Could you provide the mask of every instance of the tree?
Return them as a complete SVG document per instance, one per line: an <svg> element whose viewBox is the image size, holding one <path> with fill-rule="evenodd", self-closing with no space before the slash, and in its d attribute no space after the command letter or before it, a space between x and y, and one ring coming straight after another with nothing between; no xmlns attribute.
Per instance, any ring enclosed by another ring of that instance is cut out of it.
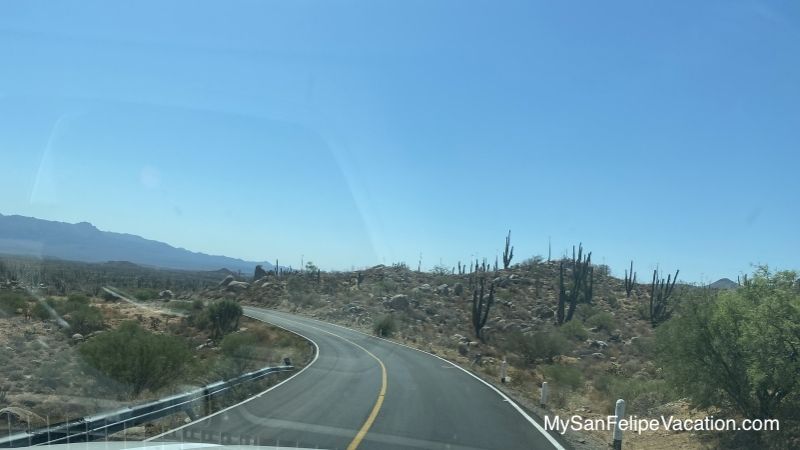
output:
<svg viewBox="0 0 800 450"><path fill-rule="evenodd" d="M657 329L658 355L668 378L677 388L687 394L698 407L714 406L735 411L749 419L780 419L782 438L800 432L800 319L800 290L794 285L797 275L793 272L770 273L766 267L761 267L756 273L750 283L735 290L718 292L700 289L687 292L675 316Z"/></svg>
<svg viewBox="0 0 800 450"><path fill-rule="evenodd" d="M80 346L79 351L89 365L116 381L126 385L132 395L136 396L145 390L157 391L172 384L183 376L185 369L191 358L191 352L186 342L177 337L149 332L143 329L134 321L122 322L118 329L100 334Z"/></svg>

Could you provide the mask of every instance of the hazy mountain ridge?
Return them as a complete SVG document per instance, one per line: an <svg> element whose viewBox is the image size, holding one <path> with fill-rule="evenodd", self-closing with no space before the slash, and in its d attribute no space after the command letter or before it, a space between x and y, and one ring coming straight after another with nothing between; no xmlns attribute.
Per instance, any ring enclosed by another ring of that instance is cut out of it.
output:
<svg viewBox="0 0 800 450"><path fill-rule="evenodd" d="M73 224L16 215L0 215L0 253L55 258L87 262L126 261L141 265L173 269L196 270L217 270L223 268L250 274L258 263L270 270L273 265L267 262L254 262L217 255L210 255L172 246L165 243L130 234L102 231L86 221Z"/></svg>

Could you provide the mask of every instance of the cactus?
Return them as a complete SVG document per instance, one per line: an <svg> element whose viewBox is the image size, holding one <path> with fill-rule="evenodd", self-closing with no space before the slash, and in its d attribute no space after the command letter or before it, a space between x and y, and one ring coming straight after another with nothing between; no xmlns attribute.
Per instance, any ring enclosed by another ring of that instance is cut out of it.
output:
<svg viewBox="0 0 800 450"><path fill-rule="evenodd" d="M675 286L679 272L677 269L673 279L669 274L666 280L658 278L658 269L654 270L651 288L651 294L649 304L649 319L653 328L670 317L672 310L669 300Z"/></svg>
<svg viewBox="0 0 800 450"><path fill-rule="evenodd" d="M488 296L485 293L485 278L481 276L479 283L480 289L476 286L473 291L472 314L472 321L476 337L485 343L483 332L483 329L487 322L490 309L494 302L494 289L495 287L493 282L490 284Z"/></svg>
<svg viewBox="0 0 800 450"><path fill-rule="evenodd" d="M625 285L626 296L629 298L633 289L636 284L636 275L633 270L633 261L631 261L630 268L629 272L626 268L625 274L624 287Z"/></svg>
<svg viewBox="0 0 800 450"><path fill-rule="evenodd" d="M513 250L514 250L513 246L510 246L510 239L511 231L509 230L508 234L505 241L505 245L503 255L503 262L504 270L508 269L513 258Z"/></svg>
<svg viewBox="0 0 800 450"><path fill-rule="evenodd" d="M591 264L591 251L584 258L583 254L582 245L579 245L577 255L575 253L575 248L573 247L572 267L570 272L571 280L571 288L567 291L564 274L565 273L564 260L560 261L559 272L559 294L556 318L559 325L571 320L573 316L578 303L591 303L593 295L593 268ZM566 312L564 311L567 303L569 304L569 308Z"/></svg>
<svg viewBox="0 0 800 450"><path fill-rule="evenodd" d="M364 281L364 277L363 273L359 271L356 275L357 275L356 282L357 280L357 287L360 287L363 281Z"/></svg>

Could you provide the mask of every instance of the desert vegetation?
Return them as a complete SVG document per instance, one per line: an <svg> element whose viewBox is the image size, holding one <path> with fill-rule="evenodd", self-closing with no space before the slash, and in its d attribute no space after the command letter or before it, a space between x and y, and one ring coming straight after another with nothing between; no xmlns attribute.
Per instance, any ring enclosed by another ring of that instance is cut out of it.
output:
<svg viewBox="0 0 800 450"><path fill-rule="evenodd" d="M497 383L500 360L507 359L511 381L502 387L535 409L540 383L547 380L552 387L550 411L602 416L611 413L616 399L625 398L629 413L646 417L666 415L689 418L711 415L736 418L781 418L781 431L768 433L670 433L657 440L684 447L784 448L798 442L798 360L793 352L800 347L796 315L800 307L800 286L795 272L772 273L760 267L738 289L720 290L678 282L679 270L664 277L656 271L650 284L638 284L633 262L615 279L609 267L592 263L592 254L577 244L571 257L547 260L539 256L514 264L509 232L501 261L456 262L451 268L440 264L430 271L412 270L404 263L362 269L352 272L323 272L314 266L315 271L271 273L250 282L247 289L236 293L217 287L204 292L208 297L233 298L243 302L285 310L351 326L437 353ZM654 436L630 436L632 447L647 447ZM607 436L589 436L599 445L607 445ZM745 358L748 364L735 364L736 358Z"/></svg>
<svg viewBox="0 0 800 450"><path fill-rule="evenodd" d="M134 303L123 301L117 296L94 296L89 292L72 292L65 295L43 295L43 290L27 285L24 277L0 280L0 347L0 409L11 406L8 419L12 428L34 427L154 398L241 374L264 366L280 364L285 356L301 367L311 355L307 343L297 336L242 316L241 306L232 300L206 301L202 299L165 301L157 295L130 295ZM237 387L225 401L232 401L276 381L270 378L248 386ZM142 288L128 288L135 294L142 294ZM153 288L147 292L159 292L164 289Z"/></svg>

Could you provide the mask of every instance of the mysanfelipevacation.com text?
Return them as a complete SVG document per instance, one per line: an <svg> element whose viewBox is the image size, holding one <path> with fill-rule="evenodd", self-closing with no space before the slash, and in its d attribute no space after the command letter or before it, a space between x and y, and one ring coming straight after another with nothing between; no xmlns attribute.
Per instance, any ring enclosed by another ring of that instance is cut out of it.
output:
<svg viewBox="0 0 800 450"><path fill-rule="evenodd" d="M544 428L549 431L565 434L568 430L577 431L613 431L618 422L620 430L624 432L634 432L640 434L648 432L661 430L672 431L780 431L780 425L778 419L724 419L711 416L695 419L683 419L672 416L662 416L658 418L641 418L636 415L618 418L613 415L596 418L585 418L579 415L574 415L565 417L555 415L544 417Z"/></svg>

